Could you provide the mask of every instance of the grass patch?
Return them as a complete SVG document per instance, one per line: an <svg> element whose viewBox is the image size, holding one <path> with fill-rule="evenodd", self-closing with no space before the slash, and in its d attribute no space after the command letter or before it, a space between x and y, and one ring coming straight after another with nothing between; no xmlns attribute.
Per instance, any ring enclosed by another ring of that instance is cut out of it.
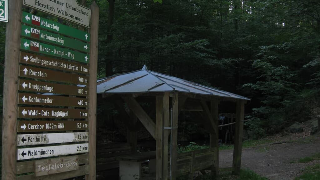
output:
<svg viewBox="0 0 320 180"><path fill-rule="evenodd" d="M269 144L274 142L276 141L271 138L262 138L264 139L255 140L249 139L251 140L245 140L243 143L243 148L248 148L257 146L262 145ZM229 150L234 148L234 145L229 145L223 144L219 146L219 150ZM269 149L265 149L262 151L266 151Z"/></svg>
<svg viewBox="0 0 320 180"><path fill-rule="evenodd" d="M320 178L320 164L317 164L317 165L309 167L305 169L303 174L300 176L298 177L294 179L296 180L319 180Z"/></svg>
<svg viewBox="0 0 320 180"><path fill-rule="evenodd" d="M303 158L298 160L299 163L306 163L316 160L320 160L320 153L318 153L312 156Z"/></svg>
<svg viewBox="0 0 320 180"><path fill-rule="evenodd" d="M250 170L244 169L242 169L239 176L232 175L231 171L230 171L226 173L221 173L220 178L220 180L268 180L267 178L263 177L262 177L254 172Z"/></svg>

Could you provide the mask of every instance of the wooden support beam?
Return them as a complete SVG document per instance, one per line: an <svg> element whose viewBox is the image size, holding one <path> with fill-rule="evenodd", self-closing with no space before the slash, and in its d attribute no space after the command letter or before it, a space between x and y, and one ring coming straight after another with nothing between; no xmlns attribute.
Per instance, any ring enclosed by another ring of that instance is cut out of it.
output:
<svg viewBox="0 0 320 180"><path fill-rule="evenodd" d="M179 109L178 111L179 104L179 100L178 93L175 93L172 99L172 121L172 140L171 144L172 148L171 153L171 174L172 180L176 180L178 171L177 167L178 153L178 145L177 141L178 137L178 121Z"/></svg>
<svg viewBox="0 0 320 180"><path fill-rule="evenodd" d="M164 128L163 127L164 132L163 147L163 178L164 180L168 179L169 175L168 170L168 158L169 160L168 152L169 150L168 143L170 131L170 129L164 130ZM170 116L169 103L169 92L165 92L163 96L163 119L164 127L169 127L171 126L169 120Z"/></svg>
<svg viewBox="0 0 320 180"><path fill-rule="evenodd" d="M218 109L219 103L217 100L213 100L212 102L211 100L211 111L212 117L214 124L214 132L217 132L214 134L210 133L210 148L213 150L214 154L213 160L214 158L214 163L212 167L211 166L212 174L215 177L213 178L217 178L219 174L219 138L218 127L219 121L218 123L219 114Z"/></svg>
<svg viewBox="0 0 320 180"><path fill-rule="evenodd" d="M128 106L131 110L138 118L140 121L152 136L152 137L156 139L155 133L156 129L156 125L153 121L143 109L136 100L132 97L122 97L127 104Z"/></svg>
<svg viewBox="0 0 320 180"><path fill-rule="evenodd" d="M239 175L238 174L240 173L241 165L242 146L243 134L244 115L244 106L245 102L241 100L239 100L238 102L237 100L236 111L236 116L235 135L234 144L233 163L233 174Z"/></svg>
<svg viewBox="0 0 320 180"><path fill-rule="evenodd" d="M97 124L96 117L97 95L97 72L98 50L98 40L99 18L99 8L95 1L91 4L91 13L92 11L90 23L91 21L90 28L91 40L90 45L91 49L90 51L89 74L89 88L88 86L89 92L88 111L89 131L89 175L86 175L86 179L89 180L95 180L96 178L96 128Z"/></svg>
<svg viewBox="0 0 320 180"><path fill-rule="evenodd" d="M156 180L162 180L163 174L162 167L163 169L163 126L163 97L161 96L157 96L156 99L156 138L155 136L156 142Z"/></svg>
<svg viewBox="0 0 320 180"><path fill-rule="evenodd" d="M18 114L17 110L18 90L19 59L20 43L20 38L22 5L22 1L18 0L11 0L7 1L8 5L8 11L9 21L6 26L5 58L4 80L3 87L3 108L2 131L2 179L11 180L16 180L16 172L17 150L16 146L17 144L17 118Z"/></svg>

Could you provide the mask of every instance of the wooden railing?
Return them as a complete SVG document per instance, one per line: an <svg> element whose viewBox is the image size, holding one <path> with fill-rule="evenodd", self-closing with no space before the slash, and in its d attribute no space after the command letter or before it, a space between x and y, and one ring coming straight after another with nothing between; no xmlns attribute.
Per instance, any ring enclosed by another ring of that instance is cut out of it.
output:
<svg viewBox="0 0 320 180"><path fill-rule="evenodd" d="M178 154L178 163L177 161L178 176L180 176L186 174L191 174L191 175L196 171L203 170L208 168L214 164L214 154L213 150L209 149L204 149L192 151L191 152L181 153Z"/></svg>

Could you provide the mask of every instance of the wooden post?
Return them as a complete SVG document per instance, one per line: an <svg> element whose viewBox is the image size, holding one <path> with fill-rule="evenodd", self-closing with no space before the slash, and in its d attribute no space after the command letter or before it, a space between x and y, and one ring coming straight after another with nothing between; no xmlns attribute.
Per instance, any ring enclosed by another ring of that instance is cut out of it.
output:
<svg viewBox="0 0 320 180"><path fill-rule="evenodd" d="M90 23L91 22L90 28L91 27L90 31L91 37L90 47L91 47L90 55L89 74L89 100L88 110L89 132L89 175L86 175L86 179L91 180L95 180L96 178L96 124L97 126L96 119L97 93L97 71L98 49L98 39L99 17L99 8L96 3L95 1L94 1L91 6L91 13L92 11Z"/></svg>
<svg viewBox="0 0 320 180"><path fill-rule="evenodd" d="M170 129L164 130L164 128L163 129L164 133L163 146L163 178L164 180L168 179L168 168L169 166L168 159L169 158L168 153L169 149L168 144L168 140L170 133ZM163 119L164 127L171 127L170 126L169 120L170 116L169 109L169 92L165 92L163 98Z"/></svg>
<svg viewBox="0 0 320 180"><path fill-rule="evenodd" d="M234 144L233 163L233 174L239 175L238 174L240 173L241 165L242 144L243 137L243 133L244 115L244 106L245 102L243 100L239 100L237 101L236 110L236 116L235 135Z"/></svg>
<svg viewBox="0 0 320 180"><path fill-rule="evenodd" d="M9 20L6 27L5 62L4 78L3 99L3 111L2 134L2 179L11 180L16 179L16 172L17 150L16 143L17 145L17 129L16 131L17 118L18 112L17 114L18 86L18 75L20 43L20 39L22 6L22 0L10 0L8 6L9 10L8 14Z"/></svg>
<svg viewBox="0 0 320 180"><path fill-rule="evenodd" d="M156 180L162 180L163 174L162 168L163 166L163 97L161 96L157 96L156 99L156 126L155 130L156 148Z"/></svg>
<svg viewBox="0 0 320 180"><path fill-rule="evenodd" d="M219 103L218 100L213 100L215 101L211 101L211 110L212 118L214 122L214 132L216 133L211 133L210 136L210 147L214 152L214 163L211 169L212 171L212 175L216 178L218 177L219 171L219 136L218 127L219 123L218 118L219 118L218 107Z"/></svg>
<svg viewBox="0 0 320 180"><path fill-rule="evenodd" d="M178 146L177 142L178 136L178 116L179 112L178 107L179 101L178 97L178 93L175 93L173 97L172 98L172 104L173 112L172 110L173 115L172 122L172 140L171 144L172 148L171 161L171 174L172 180L175 180L177 177L177 169L178 151Z"/></svg>

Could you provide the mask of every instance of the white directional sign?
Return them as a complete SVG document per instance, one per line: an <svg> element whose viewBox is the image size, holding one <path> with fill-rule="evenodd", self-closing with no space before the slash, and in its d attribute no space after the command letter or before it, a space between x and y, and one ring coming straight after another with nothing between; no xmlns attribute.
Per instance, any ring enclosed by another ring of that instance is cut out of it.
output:
<svg viewBox="0 0 320 180"><path fill-rule="evenodd" d="M46 12L73 22L80 24L84 26L89 27L90 17L91 19L91 13L90 9L87 8L79 5L76 0L27 0L23 0L23 4L30 7L37 9L41 11Z"/></svg>
<svg viewBox="0 0 320 180"><path fill-rule="evenodd" d="M8 22L8 0L0 0L0 21L7 22Z"/></svg>
<svg viewBox="0 0 320 180"><path fill-rule="evenodd" d="M40 147L24 148L18 149L17 156L17 160L22 160L35 159L51 157L59 156L64 155L69 155L74 154L85 153L89 151L88 143L84 143L82 144L76 144L66 145L54 146Z"/></svg>
<svg viewBox="0 0 320 180"><path fill-rule="evenodd" d="M38 134L19 134L17 137L17 144L18 146L35 145L50 144L61 143L80 142L87 142L88 140L88 132L76 132L72 133L58 133Z"/></svg>

